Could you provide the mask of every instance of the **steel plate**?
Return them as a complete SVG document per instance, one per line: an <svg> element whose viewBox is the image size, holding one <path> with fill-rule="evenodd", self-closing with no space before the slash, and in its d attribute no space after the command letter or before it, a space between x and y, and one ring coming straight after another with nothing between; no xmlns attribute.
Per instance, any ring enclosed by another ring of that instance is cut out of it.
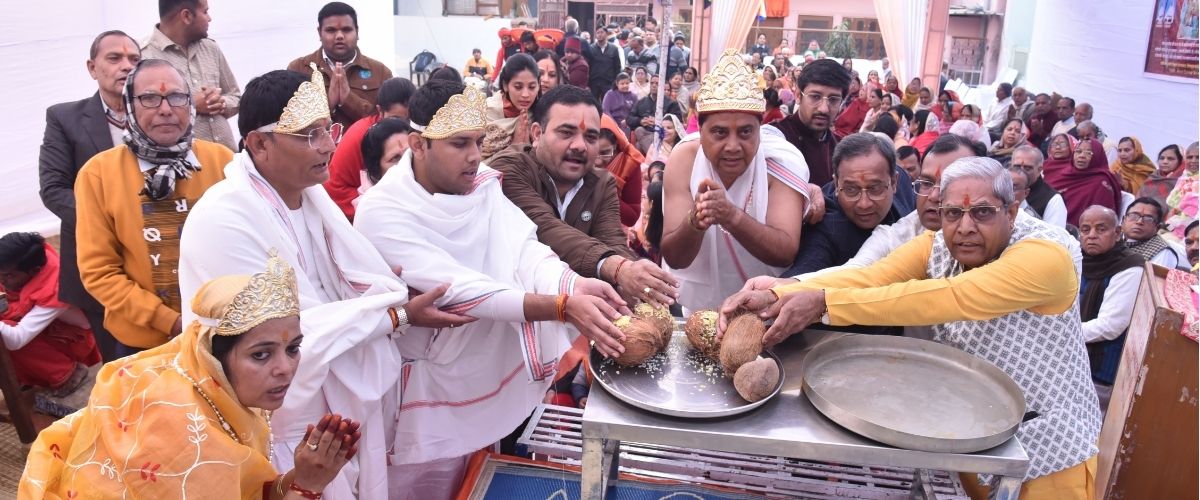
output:
<svg viewBox="0 0 1200 500"><path fill-rule="evenodd" d="M636 367L621 367L592 348L590 356L590 367L594 381L619 400L644 410L664 415L687 418L716 418L744 413L765 404L780 392L785 378L784 370L779 358L767 351L761 355L773 360L779 368L780 380L770 395L758 402L750 403L737 394L731 378L726 378L720 364L707 358L692 348L685 335L678 327L668 348Z"/></svg>
<svg viewBox="0 0 1200 500"><path fill-rule="evenodd" d="M1021 390L1011 378L993 364L955 348L925 340L890 336L850 335L825 342L812 349L804 361L803 390L815 407L832 420L856 433L883 443L907 449L935 452L969 453L989 449L1005 442L1017 431L1026 410Z"/></svg>

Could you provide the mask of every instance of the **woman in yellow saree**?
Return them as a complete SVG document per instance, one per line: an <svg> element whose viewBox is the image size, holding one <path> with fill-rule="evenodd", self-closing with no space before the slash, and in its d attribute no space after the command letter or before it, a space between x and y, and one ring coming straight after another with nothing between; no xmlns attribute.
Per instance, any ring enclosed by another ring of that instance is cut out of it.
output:
<svg viewBox="0 0 1200 500"><path fill-rule="evenodd" d="M358 424L331 414L309 427L308 446L297 447L294 470L279 476L270 461L270 411L280 407L299 362L300 326L294 270L273 255L265 272L249 276L226 276L206 283L193 299L193 309L200 317L183 334L162 346L105 364L99 373L88 406L43 430L31 450L19 487L19 499L216 499L259 498L282 499L320 498L320 493L357 449Z"/></svg>

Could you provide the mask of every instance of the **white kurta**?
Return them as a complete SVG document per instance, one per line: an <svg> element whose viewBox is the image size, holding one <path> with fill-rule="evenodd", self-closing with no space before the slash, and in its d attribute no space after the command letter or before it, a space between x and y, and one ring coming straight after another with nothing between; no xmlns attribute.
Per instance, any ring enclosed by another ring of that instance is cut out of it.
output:
<svg viewBox="0 0 1200 500"><path fill-rule="evenodd" d="M294 452L309 425L317 422L325 413L337 413L363 423L359 452L325 490L326 499L387 499L387 449L392 443L401 360L398 349L391 338L392 326L386 308L405 304L408 290L363 236L356 232L320 185L305 189L301 209L304 225L299 228L274 189L259 175L247 153L241 152L225 168L226 179L210 188L195 206L182 232L179 277L182 297L192 297L201 285L220 276L262 272L269 252L274 250L295 269L300 297L303 339L300 365L281 408L273 414L272 431L275 437L275 467L282 472L292 469ZM185 322L195 319L188 301L183 302Z"/></svg>
<svg viewBox="0 0 1200 500"><path fill-rule="evenodd" d="M442 309L479 318L476 322L450 329L411 328L399 342L404 361L402 399L396 433L393 464L420 464L464 455L491 444L513 431L541 401L554 376L558 357L568 349L575 333L565 322L525 322L523 302L526 292L553 295L572 292L577 275L536 237L536 226L501 192L500 173L481 164L472 191L464 195L429 194L413 177L411 149L359 202L354 224L370 241L413 288L425 291L450 282L450 289L438 304Z"/></svg>
<svg viewBox="0 0 1200 500"><path fill-rule="evenodd" d="M764 275L777 276L787 268L767 265L754 256L738 241L719 226L712 226L705 231L696 257L688 267L670 270L680 282L679 303L690 311L718 307L723 300L739 290L749 278ZM768 204L768 176L775 178L808 199L809 168L802 154L773 127L767 126L761 129L759 149L745 172L730 186L726 186L726 197L736 208L743 210L757 222L765 223ZM702 181L708 179L720 181L703 151L698 151L692 169L689 186L690 196L694 198ZM699 134L692 134L683 141L698 140Z"/></svg>

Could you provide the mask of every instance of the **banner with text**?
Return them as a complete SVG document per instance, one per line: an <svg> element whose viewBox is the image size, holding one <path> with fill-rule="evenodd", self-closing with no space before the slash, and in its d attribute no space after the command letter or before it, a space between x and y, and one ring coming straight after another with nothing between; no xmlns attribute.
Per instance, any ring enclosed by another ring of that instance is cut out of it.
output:
<svg viewBox="0 0 1200 500"><path fill-rule="evenodd" d="M1168 77L1174 79L1197 80L1200 76L1200 11L1200 0L1156 0L1146 57L1144 72L1150 75Z"/></svg>

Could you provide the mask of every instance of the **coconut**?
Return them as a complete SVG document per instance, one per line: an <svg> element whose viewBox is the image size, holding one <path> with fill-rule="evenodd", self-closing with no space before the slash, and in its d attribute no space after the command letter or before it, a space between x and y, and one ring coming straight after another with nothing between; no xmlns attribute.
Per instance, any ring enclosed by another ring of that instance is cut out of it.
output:
<svg viewBox="0 0 1200 500"><path fill-rule="evenodd" d="M614 325L618 327L626 337L622 344L625 351L614 359L618 364L627 367L640 365L652 356L658 353L660 349L661 336L654 324L647 320L637 317L623 316L614 321Z"/></svg>
<svg viewBox="0 0 1200 500"><path fill-rule="evenodd" d="M739 395L751 403L761 400L772 393L779 382L780 374L777 363L771 359L759 358L741 366L735 374L733 380L734 386Z"/></svg>
<svg viewBox="0 0 1200 500"><path fill-rule="evenodd" d="M719 347L716 337L719 319L719 314L712 310L701 310L693 313L689 316L684 328L686 336L693 347L704 355L714 360L718 359Z"/></svg>
<svg viewBox="0 0 1200 500"><path fill-rule="evenodd" d="M736 373L739 367L754 360L763 350L763 339L766 329L764 322L755 314L743 314L736 317L728 324L719 348L719 360L727 377Z"/></svg>
<svg viewBox="0 0 1200 500"><path fill-rule="evenodd" d="M665 349L670 342L673 332L675 324L674 319L668 308L664 307L657 308L650 304L644 302L635 306L634 311L634 316L645 319L653 323L658 330L661 336L660 349Z"/></svg>

